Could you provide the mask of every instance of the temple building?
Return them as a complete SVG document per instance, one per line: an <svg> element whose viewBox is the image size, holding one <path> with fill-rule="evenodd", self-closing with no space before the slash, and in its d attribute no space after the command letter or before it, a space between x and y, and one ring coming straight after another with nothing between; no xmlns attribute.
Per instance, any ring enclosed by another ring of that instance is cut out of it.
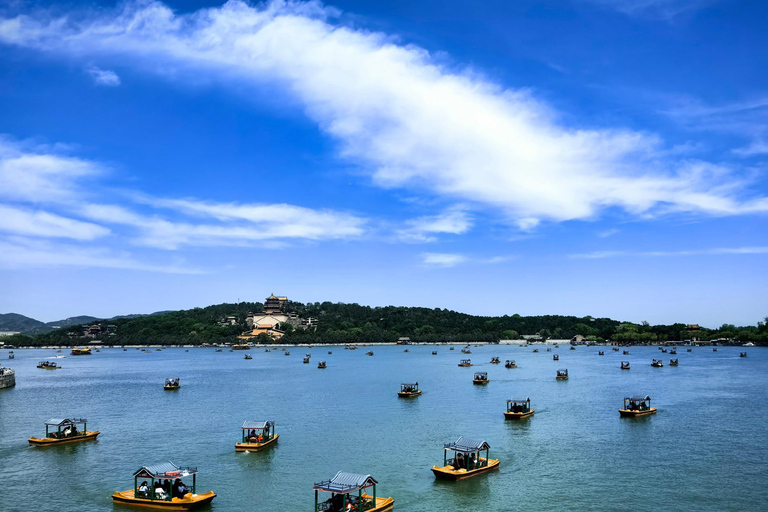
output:
<svg viewBox="0 0 768 512"><path fill-rule="evenodd" d="M283 313L285 311L285 307L287 303L287 297L276 297L273 293L267 298L265 299L264 310L264 314L268 315L275 314Z"/></svg>

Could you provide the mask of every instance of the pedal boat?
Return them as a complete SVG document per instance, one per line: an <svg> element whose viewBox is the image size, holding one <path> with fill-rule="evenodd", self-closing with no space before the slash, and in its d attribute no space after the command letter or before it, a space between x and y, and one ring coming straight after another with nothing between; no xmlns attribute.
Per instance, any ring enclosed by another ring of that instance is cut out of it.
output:
<svg viewBox="0 0 768 512"><path fill-rule="evenodd" d="M559 361L559 355L557 354L553 354L553 360L555 361Z"/></svg>
<svg viewBox="0 0 768 512"><path fill-rule="evenodd" d="M46 433L45 438L40 438L32 437L28 439L30 445L37 446L48 446L69 443L91 440L95 439L100 433L100 431L87 431L87 419L49 419L46 423ZM77 425L82 425L82 430L78 430ZM56 431L51 431L51 427L55 427Z"/></svg>
<svg viewBox="0 0 768 512"><path fill-rule="evenodd" d="M492 357L491 361L489 362L492 364L499 364L500 362L500 358L498 357Z"/></svg>
<svg viewBox="0 0 768 512"><path fill-rule="evenodd" d="M530 397L526 399L512 400L507 400L507 411L504 413L505 419L518 420L528 418L534 415L534 411L531 407Z"/></svg>
<svg viewBox="0 0 768 512"><path fill-rule="evenodd" d="M169 462L148 466L144 466L134 473L134 488L121 492L116 492L112 495L113 503L159 510L173 510L185 511L209 505L216 495L212 490L199 494L196 490L196 480L197 468L191 467L181 467ZM174 485L169 486L170 492L160 494L152 491L155 487L155 480L166 480L174 482L192 475L193 482L191 491L185 492L181 497L174 495ZM149 479L149 491L143 493L139 488L139 479Z"/></svg>
<svg viewBox="0 0 768 512"><path fill-rule="evenodd" d="M275 433L275 423L272 421L256 421L246 420L241 427L242 433L242 441L235 444L236 452L258 452L272 445L277 442L279 435Z"/></svg>
<svg viewBox="0 0 768 512"><path fill-rule="evenodd" d="M559 380L568 380L569 376L568 371L567 369L559 369L558 371L557 369L556 379Z"/></svg>
<svg viewBox="0 0 768 512"><path fill-rule="evenodd" d="M460 367L469 367L473 366L470 359L462 359L458 365Z"/></svg>
<svg viewBox="0 0 768 512"><path fill-rule="evenodd" d="M164 386L164 390L178 390L180 387L180 381L179 377L174 379L166 379Z"/></svg>
<svg viewBox="0 0 768 512"><path fill-rule="evenodd" d="M505 363L505 368L518 368L514 360L507 360Z"/></svg>
<svg viewBox="0 0 768 512"><path fill-rule="evenodd" d="M61 369L61 366L54 362L47 361L43 361L39 363L38 362L37 368L40 369L52 370Z"/></svg>
<svg viewBox="0 0 768 512"><path fill-rule="evenodd" d="M249 353L248 353L244 355L244 359L247 360L252 360L252 355Z"/></svg>
<svg viewBox="0 0 768 512"><path fill-rule="evenodd" d="M746 358L747 356L747 352L740 352L740 357L742 358Z"/></svg>
<svg viewBox="0 0 768 512"><path fill-rule="evenodd" d="M622 361L621 364L620 368L623 370L629 370L630 368L630 362L628 361Z"/></svg>
<svg viewBox="0 0 768 512"><path fill-rule="evenodd" d="M319 369L323 369L327 368L326 362L324 361L319 361L318 364L317 368Z"/></svg>
<svg viewBox="0 0 768 512"><path fill-rule="evenodd" d="M474 375L473 380L473 384L478 385L484 385L488 384L489 380L487 374L487 372L476 372Z"/></svg>
<svg viewBox="0 0 768 512"><path fill-rule="evenodd" d="M473 477L499 468L499 459L489 459L489 444L484 441L477 441L461 437L456 442L444 445L444 466L433 466L432 471L437 479L460 480ZM449 450L455 455L449 459L447 454ZM480 452L485 450L485 457L480 457Z"/></svg>
<svg viewBox="0 0 768 512"><path fill-rule="evenodd" d="M303 364L309 364L310 362L310 358L308 357L304 357L303 360Z"/></svg>
<svg viewBox="0 0 768 512"><path fill-rule="evenodd" d="M363 475L339 471L332 479L314 484L315 498L314 512L320 512L332 510L341 510L349 512L389 512L393 510L394 501L392 497L384 498L378 497L376 487L379 482L370 475ZM331 497L325 501L319 501L320 491L331 493ZM371 495L363 491L371 488Z"/></svg>
<svg viewBox="0 0 768 512"><path fill-rule="evenodd" d="M603 356L605 355L604 351L599 351L598 354L599 356Z"/></svg>
<svg viewBox="0 0 768 512"><path fill-rule="evenodd" d="M624 397L624 408L619 410L621 417L636 417L656 414L657 409L651 406L651 398L648 396L636 396L632 397Z"/></svg>
<svg viewBox="0 0 768 512"><path fill-rule="evenodd" d="M413 383L402 383L400 391L397 393L398 397L403 398L408 398L417 397L422 394L422 390L420 390L418 382Z"/></svg>
<svg viewBox="0 0 768 512"><path fill-rule="evenodd" d="M653 359L651 365L653 367L663 367L663 362L660 360Z"/></svg>
<svg viewBox="0 0 768 512"><path fill-rule="evenodd" d="M670 359L669 364L669 366L675 366L675 367L679 366L679 362L678 359Z"/></svg>

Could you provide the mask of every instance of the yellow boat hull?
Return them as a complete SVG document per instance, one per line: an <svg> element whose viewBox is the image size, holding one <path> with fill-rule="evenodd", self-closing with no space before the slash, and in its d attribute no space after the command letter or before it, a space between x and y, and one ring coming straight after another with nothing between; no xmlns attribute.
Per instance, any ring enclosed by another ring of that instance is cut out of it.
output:
<svg viewBox="0 0 768 512"><path fill-rule="evenodd" d="M96 438L100 433L100 431L87 431L82 435L73 437L57 439L58 438L38 438L32 437L28 440L30 445L39 446L47 446L84 441L96 439Z"/></svg>
<svg viewBox="0 0 768 512"><path fill-rule="evenodd" d="M180 387L180 385L176 385L178 386L164 386L164 390L178 390Z"/></svg>
<svg viewBox="0 0 768 512"><path fill-rule="evenodd" d="M273 438L265 442L261 443L236 443L235 447L237 452L257 452L262 450L270 446L275 443L278 439L280 435L276 434Z"/></svg>
<svg viewBox="0 0 768 512"><path fill-rule="evenodd" d="M637 410L619 409L620 415L622 417L634 417L645 416L649 415L656 414L657 409L652 407L652 408L643 411Z"/></svg>
<svg viewBox="0 0 768 512"><path fill-rule="evenodd" d="M135 498L133 489L122 492L115 492L112 496L113 502L133 506L161 510L190 510L210 504L216 495L212 490L205 493L193 495L188 492L183 499L174 497L171 501L153 500L142 498Z"/></svg>
<svg viewBox="0 0 768 512"><path fill-rule="evenodd" d="M568 376L557 376L556 379L559 380L568 380Z"/></svg>
<svg viewBox="0 0 768 512"><path fill-rule="evenodd" d="M458 364L459 367L469 367L473 366L473 364Z"/></svg>
<svg viewBox="0 0 768 512"><path fill-rule="evenodd" d="M468 471L464 469L455 470L454 467L449 465L441 467L437 466L433 466L432 470L435 476L440 479L454 480L460 480L480 475L499 468L499 460L495 459L490 459L487 466Z"/></svg>
<svg viewBox="0 0 768 512"><path fill-rule="evenodd" d="M398 392L398 397L404 398L408 398L420 396L422 393L421 389L420 391L412 392Z"/></svg>
<svg viewBox="0 0 768 512"><path fill-rule="evenodd" d="M505 419L507 419L518 420L527 418L534 415L534 411L533 409L528 412L523 413L513 412L506 412L504 413Z"/></svg>
<svg viewBox="0 0 768 512"><path fill-rule="evenodd" d="M473 384L478 385L484 385L488 384L489 380L473 380Z"/></svg>
<svg viewBox="0 0 768 512"><path fill-rule="evenodd" d="M53 367L41 366L37 366L38 369L53 370L61 369L61 367L59 366Z"/></svg>

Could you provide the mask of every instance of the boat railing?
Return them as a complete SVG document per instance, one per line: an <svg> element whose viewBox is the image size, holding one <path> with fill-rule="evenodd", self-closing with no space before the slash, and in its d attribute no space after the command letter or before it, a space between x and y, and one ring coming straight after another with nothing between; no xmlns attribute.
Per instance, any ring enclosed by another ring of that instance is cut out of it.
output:
<svg viewBox="0 0 768 512"><path fill-rule="evenodd" d="M456 469L465 469L469 471L487 466L488 462L485 458L477 457L462 457L459 456L447 459L447 465L453 466Z"/></svg>

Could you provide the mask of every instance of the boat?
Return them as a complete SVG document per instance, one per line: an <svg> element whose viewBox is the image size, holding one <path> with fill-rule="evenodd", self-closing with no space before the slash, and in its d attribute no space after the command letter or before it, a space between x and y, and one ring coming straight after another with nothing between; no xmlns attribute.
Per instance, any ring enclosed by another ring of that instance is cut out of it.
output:
<svg viewBox="0 0 768 512"><path fill-rule="evenodd" d="M599 351L598 354L599 356L603 356L605 355L604 351Z"/></svg>
<svg viewBox="0 0 768 512"><path fill-rule="evenodd" d="M266 348L265 347L264 352L270 352L272 351L268 348Z"/></svg>
<svg viewBox="0 0 768 512"><path fill-rule="evenodd" d="M499 468L499 459L490 459L489 454L490 445L485 441L478 441L466 438L462 436L455 442L448 444L444 444L444 466L433 466L432 470L435 476L440 479L459 480L476 476ZM453 457L448 457L448 451L453 451ZM485 457L480 456L480 451L485 451Z"/></svg>
<svg viewBox="0 0 768 512"><path fill-rule="evenodd" d="M0 367L0 389L12 387L16 385L15 378L15 370L11 368L4 367Z"/></svg>
<svg viewBox="0 0 768 512"><path fill-rule="evenodd" d="M552 352L552 348L547 348L546 352L547 351L548 352Z"/></svg>
<svg viewBox="0 0 768 512"><path fill-rule="evenodd" d="M369 351L365 354L368 356L374 356L374 352L373 351Z"/></svg>
<svg viewBox="0 0 768 512"><path fill-rule="evenodd" d="M439 353L436 351L432 351L432 355L436 355Z"/></svg>
<svg viewBox="0 0 768 512"><path fill-rule="evenodd" d="M576 350L576 347L575 346L571 346L570 349L571 350Z"/></svg>
<svg viewBox="0 0 768 512"><path fill-rule="evenodd" d="M9 359L15 359L15 356L13 351L9 351L8 358Z"/></svg>
<svg viewBox="0 0 768 512"><path fill-rule="evenodd" d="M740 352L740 357L743 358L747 357L747 352Z"/></svg>
<svg viewBox="0 0 768 512"><path fill-rule="evenodd" d="M311 353L306 353L305 356L307 358L311 358Z"/></svg>
<svg viewBox="0 0 768 512"><path fill-rule="evenodd" d="M253 359L252 358L252 355L249 353L248 353L244 355L244 359L249 360Z"/></svg>
<svg viewBox="0 0 768 512"><path fill-rule="evenodd" d="M328 351L328 355L331 355L332 353L332 351Z"/></svg>
<svg viewBox="0 0 768 512"><path fill-rule="evenodd" d="M413 383L402 383L400 391L397 393L399 398L408 398L420 396L422 394L422 390L420 390L418 382Z"/></svg>
<svg viewBox="0 0 768 512"><path fill-rule="evenodd" d="M623 353L623 355L629 355L629 351L628 350L624 350Z"/></svg>
<svg viewBox="0 0 768 512"><path fill-rule="evenodd" d="M630 368L630 362L628 361L622 361L621 364L621 369L624 370L629 370Z"/></svg>
<svg viewBox="0 0 768 512"><path fill-rule="evenodd" d="M315 499L314 512L334 512L338 511L355 512L389 512L393 510L394 501L392 497L383 498L377 496L376 487L378 483L372 476L339 471L334 477L329 480L314 483ZM331 497L324 501L320 501L320 491L330 493ZM363 491L370 489L371 494Z"/></svg>
<svg viewBox="0 0 768 512"><path fill-rule="evenodd" d="M663 353L667 353L667 350L662 348L661 351Z"/></svg>
<svg viewBox="0 0 768 512"><path fill-rule="evenodd" d="M286 356L290 356L290 352L289 351L285 351L284 354Z"/></svg>
<svg viewBox="0 0 768 512"><path fill-rule="evenodd" d="M505 419L524 419L533 415L534 411L531 407L530 397L526 399L521 399L515 400L513 399L507 400L507 411L504 413Z"/></svg>
<svg viewBox="0 0 768 512"><path fill-rule="evenodd" d="M48 446L96 439L100 432L87 430L87 420L82 418L64 419L55 419L50 419L45 423L46 429L46 433L44 438L29 437L29 445L40 446ZM78 425L82 425L82 429L78 430ZM51 429L55 426L55 430Z"/></svg>
<svg viewBox="0 0 768 512"><path fill-rule="evenodd" d="M663 364L661 360L653 359L651 365L653 367L663 367Z"/></svg>
<svg viewBox="0 0 768 512"><path fill-rule="evenodd" d="M236 344L231 347L232 350L246 350L250 348L248 344Z"/></svg>
<svg viewBox="0 0 768 512"><path fill-rule="evenodd" d="M553 354L553 360L555 361L559 361L559 355L557 354Z"/></svg>
<svg viewBox="0 0 768 512"><path fill-rule="evenodd" d="M717 348L713 348L713 352L717 352Z"/></svg>
<svg viewBox="0 0 768 512"><path fill-rule="evenodd" d="M180 387L180 379L178 378L172 379L174 378L169 378L171 379L166 379L165 382L164 389L167 390L178 390Z"/></svg>
<svg viewBox="0 0 768 512"><path fill-rule="evenodd" d="M568 371L567 369L559 369L558 371L557 369L556 379L559 380L568 380L569 376Z"/></svg>
<svg viewBox="0 0 768 512"><path fill-rule="evenodd" d="M171 462L166 462L148 466L143 466L133 474L134 478L134 488L121 492L115 492L112 497L114 503L158 510L190 510L208 505L217 495L212 491L208 491L198 494L196 488L196 475L198 471L196 467L183 467L177 466ZM192 476L192 486L190 490L180 479Z"/></svg>
<svg viewBox="0 0 768 512"><path fill-rule="evenodd" d="M404 353L408 353L409 351L409 349L404 349L403 351Z"/></svg>
<svg viewBox="0 0 768 512"><path fill-rule="evenodd" d="M462 359L458 365L460 367L469 367L473 366L470 359Z"/></svg>
<svg viewBox="0 0 768 512"><path fill-rule="evenodd" d="M325 369L327 366L325 361L319 361L318 364L317 368L320 369Z"/></svg>
<svg viewBox="0 0 768 512"><path fill-rule="evenodd" d="M612 350L615 351L619 351L619 348L617 347L612 347Z"/></svg>
<svg viewBox="0 0 768 512"><path fill-rule="evenodd" d="M559 348L559 345L557 344L553 347L555 348Z"/></svg>
<svg viewBox="0 0 768 512"><path fill-rule="evenodd" d="M500 358L498 357L492 357L491 361L489 362L492 364L499 364L500 362Z"/></svg>
<svg viewBox="0 0 768 512"><path fill-rule="evenodd" d="M487 374L487 372L476 372L474 375L473 380L473 384L478 385L486 385L489 381Z"/></svg>
<svg viewBox="0 0 768 512"><path fill-rule="evenodd" d="M43 361L39 363L38 362L37 368L41 369L52 370L58 369L62 368L57 363L49 361Z"/></svg>
<svg viewBox="0 0 768 512"><path fill-rule="evenodd" d="M235 444L236 452L241 452L260 451L276 443L280 435L275 433L275 425L274 421L255 421L245 420L241 428L242 432L242 438L241 442Z"/></svg>
<svg viewBox="0 0 768 512"><path fill-rule="evenodd" d="M669 364L669 366L675 366L675 367L679 366L678 359L670 359Z"/></svg>
<svg viewBox="0 0 768 512"><path fill-rule="evenodd" d="M472 353L471 350L464 348L466 349L462 349L461 352L465 354L470 354Z"/></svg>
<svg viewBox="0 0 768 512"><path fill-rule="evenodd" d="M650 406L651 400L650 396L631 396L624 398L624 408L619 410L621 417L634 417L650 415L656 413L657 409Z"/></svg>
<svg viewBox="0 0 768 512"><path fill-rule="evenodd" d="M677 350L675 349L673 349L669 351L670 355L675 355L677 354Z"/></svg>
<svg viewBox="0 0 768 512"><path fill-rule="evenodd" d="M307 364L310 363L310 358L308 357L304 357L303 360L303 364Z"/></svg>
<svg viewBox="0 0 768 512"><path fill-rule="evenodd" d="M692 352L692 350L693 349L689 348L688 347L687 352L691 353L689 352Z"/></svg>
<svg viewBox="0 0 768 512"><path fill-rule="evenodd" d="M506 360L505 364L505 368L518 368L514 360Z"/></svg>
<svg viewBox="0 0 768 512"><path fill-rule="evenodd" d="M540 352L539 351L539 349L535 349L531 352L536 353Z"/></svg>
<svg viewBox="0 0 768 512"><path fill-rule="evenodd" d="M455 347L449 347L449 350L455 350Z"/></svg>
<svg viewBox="0 0 768 512"><path fill-rule="evenodd" d="M215 349L215 352L223 352L223 349Z"/></svg>
<svg viewBox="0 0 768 512"><path fill-rule="evenodd" d="M89 348L78 348L76 347L71 350L71 355L75 356L82 355L91 355L91 349Z"/></svg>

